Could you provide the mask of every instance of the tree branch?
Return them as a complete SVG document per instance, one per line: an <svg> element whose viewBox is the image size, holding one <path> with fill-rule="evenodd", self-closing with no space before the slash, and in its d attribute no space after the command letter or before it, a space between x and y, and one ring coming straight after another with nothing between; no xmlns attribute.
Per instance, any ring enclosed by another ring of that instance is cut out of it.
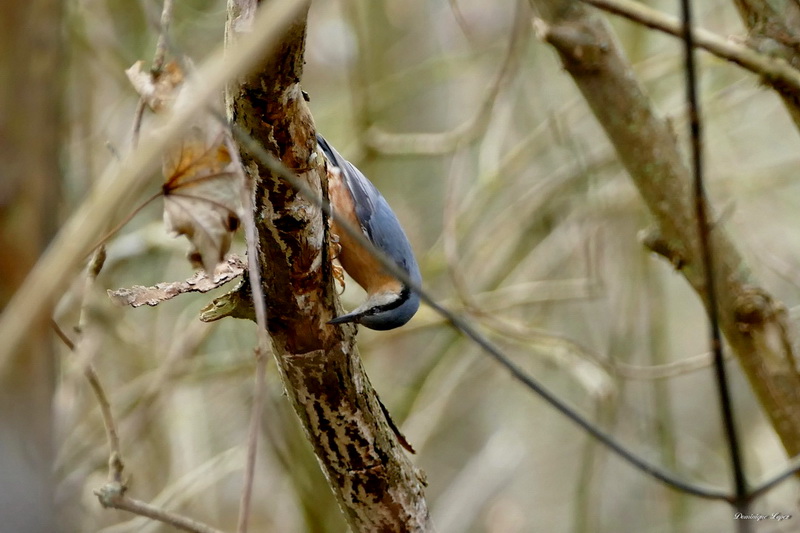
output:
<svg viewBox="0 0 800 533"><path fill-rule="evenodd" d="M142 501L131 498L125 495L126 487L120 482L110 482L94 492L103 507L117 509L126 511L168 524L178 529L192 533L222 533L221 531L195 520L159 508Z"/></svg>
<svg viewBox="0 0 800 533"><path fill-rule="evenodd" d="M662 239L680 260L680 270L707 307L708 300L690 189L690 175L668 122L656 115L604 21L574 0L531 0L543 20L538 22L541 37L553 46L614 146L621 160L655 219ZM785 308L758 285L724 229L717 223L710 235L710 244L715 258L714 275L719 284L718 311L722 330L789 455L800 454L800 376L797 371Z"/></svg>
<svg viewBox="0 0 800 533"><path fill-rule="evenodd" d="M742 20L750 31L748 40L751 47L763 53L784 60L795 69L800 68L800 4L793 0L733 0ZM773 88L779 93L796 127L800 129L800 91L797 87L789 85L773 84Z"/></svg>
<svg viewBox="0 0 800 533"><path fill-rule="evenodd" d="M782 58L769 56L742 44L734 42L702 28L694 27L693 32L695 45L720 58L732 62L761 77L768 84L778 91L789 90L800 92L800 72ZM651 28L679 37L681 33L680 23L677 18L667 15L638 2L627 0L582 0L583 2Z"/></svg>
<svg viewBox="0 0 800 533"><path fill-rule="evenodd" d="M287 182L244 153L244 166L255 182L255 212L258 229L258 260L277 365L290 399L350 526L356 531L429 531L431 527L420 474L409 460L395 438L361 364L355 345L355 327L329 327L337 305L328 248L327 221L317 203L298 194ZM305 13L294 21L277 55L260 65L257 73L229 87L228 112L239 127L258 140L311 188L317 198L325 197L325 168L317 153L313 121L300 89L305 41ZM229 0L226 36L231 43L249 32L253 3L247 0Z"/></svg>

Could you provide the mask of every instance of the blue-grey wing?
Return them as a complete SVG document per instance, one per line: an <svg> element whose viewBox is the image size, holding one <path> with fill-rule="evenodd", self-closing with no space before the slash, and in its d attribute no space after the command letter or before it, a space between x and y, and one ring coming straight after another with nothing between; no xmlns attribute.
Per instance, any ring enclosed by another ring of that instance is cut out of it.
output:
<svg viewBox="0 0 800 533"><path fill-rule="evenodd" d="M373 184L353 165L342 157L321 135L317 133L317 140L319 145L329 162L339 168L349 191L353 198L357 217L366 236L375 246L394 259L411 277L415 281L419 282L420 276L419 269L407 237L399 221L386 200Z"/></svg>

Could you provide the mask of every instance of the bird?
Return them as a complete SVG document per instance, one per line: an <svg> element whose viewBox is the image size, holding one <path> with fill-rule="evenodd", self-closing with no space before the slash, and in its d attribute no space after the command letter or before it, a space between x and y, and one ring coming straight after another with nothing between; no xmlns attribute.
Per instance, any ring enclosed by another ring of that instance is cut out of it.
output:
<svg viewBox="0 0 800 533"><path fill-rule="evenodd" d="M367 293L367 299L353 311L329 320L329 324L357 323L374 330L390 330L406 324L418 310L421 298L415 291L385 269L377 259L342 227L343 222L361 231L368 241L400 267L416 285L421 283L420 270L409 241L397 217L383 196L364 174L337 152L322 135L317 134L317 143L326 161L329 198L332 210L331 231L338 239L340 250L337 258L344 269Z"/></svg>

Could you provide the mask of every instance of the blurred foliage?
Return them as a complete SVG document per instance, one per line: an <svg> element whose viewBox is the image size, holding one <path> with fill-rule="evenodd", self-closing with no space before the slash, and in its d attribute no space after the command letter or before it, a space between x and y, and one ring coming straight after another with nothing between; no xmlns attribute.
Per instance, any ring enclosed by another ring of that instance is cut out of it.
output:
<svg viewBox="0 0 800 533"><path fill-rule="evenodd" d="M515 1L344 0L315 2L310 13L305 85L319 129L384 192L405 226L421 262L426 287L439 299L471 315L519 364L642 455L691 479L728 486L727 450L721 436L716 391L709 367L683 371L682 361L707 351L705 317L697 298L680 277L641 247L636 232L648 226L648 215L592 115L546 45L530 38L511 78L498 94L486 131L442 156L384 155L366 139L370 126L392 133L444 132L475 116L505 57L515 10ZM105 289L183 279L192 273L183 256L187 243L166 237L156 205L135 217L109 245L109 258L96 287L87 297L89 350L75 357L62 347L56 397L58 508L73 531L168 531L157 524L100 508L92 492L106 477L107 449L97 406L80 372L81 357L91 357L109 393L118 423L132 494L225 529L236 521L253 378L254 324L230 320L208 325L197 322L198 310L217 294L184 296L151 309L120 309L107 300ZM418 453L414 460L428 474L428 502L439 532L705 532L731 529L731 508L679 495L620 462L515 382L468 342L424 308L408 326L392 332L360 331L360 347L373 382ZM710 194L724 222L766 287L790 308L800 303L800 233L790 230L800 223L800 187L794 178L798 137L777 96L761 88L756 78L721 60L700 54ZM60 212L69 214L116 153L128 152L136 98L122 71L135 61L152 57L160 6L151 1L77 0L68 4L63 197ZM343 532L344 522L271 367L254 497L253 532ZM624 21L611 20L637 72L660 110L672 117L678 137L685 136L680 42ZM781 448L735 364L731 364L736 412L743 435L748 477L757 480L784 464ZM222 41L225 6L221 0L178 1L171 44L197 62ZM722 35L744 33L732 6L725 0L695 2L700 24ZM792 513L799 493L791 480L753 506L754 513ZM67 331L78 322L80 279L59 303L55 319ZM644 378L642 367L670 364L661 379ZM351 281L343 297L351 309L361 297ZM758 523L758 531L791 531L791 524ZM665 11L675 9L669 1L648 2Z"/></svg>

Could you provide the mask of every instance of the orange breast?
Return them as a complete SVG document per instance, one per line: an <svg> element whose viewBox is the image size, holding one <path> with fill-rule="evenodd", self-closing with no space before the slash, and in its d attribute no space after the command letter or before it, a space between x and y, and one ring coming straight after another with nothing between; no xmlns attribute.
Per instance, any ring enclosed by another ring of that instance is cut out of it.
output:
<svg viewBox="0 0 800 533"><path fill-rule="evenodd" d="M353 228L360 232L362 227L356 217L355 207L352 196L343 180L341 172L335 170L328 173L329 198L333 209L332 232L338 236L341 249L338 259L345 271L363 288L369 293L373 293L385 291L398 292L402 289L402 284L384 269L374 257L342 228L339 221L345 221Z"/></svg>

